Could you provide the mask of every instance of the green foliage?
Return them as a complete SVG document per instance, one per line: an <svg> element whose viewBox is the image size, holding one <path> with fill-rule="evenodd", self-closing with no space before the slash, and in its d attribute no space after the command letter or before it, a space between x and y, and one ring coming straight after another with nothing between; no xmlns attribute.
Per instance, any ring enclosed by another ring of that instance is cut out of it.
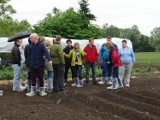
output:
<svg viewBox="0 0 160 120"><path fill-rule="evenodd" d="M106 23L105 25L104 23L102 30L103 28L103 37L108 37L109 36L116 37L120 37L120 29L117 27L113 25L110 25L110 26Z"/></svg>
<svg viewBox="0 0 160 120"><path fill-rule="evenodd" d="M5 66L0 65L0 80L9 80L13 79L13 71L11 67L12 66L3 67Z"/></svg>
<svg viewBox="0 0 160 120"><path fill-rule="evenodd" d="M53 13L48 14L46 18L38 23L39 24L34 25L34 31L38 33L39 35L46 36L54 37L58 34L64 37L64 38L81 39L87 39L93 37L93 38L97 38L101 37L101 29L97 26L89 24L88 29L81 29L82 26L81 21L82 21L79 13L76 13L73 8L70 8L64 12L62 12L56 8L54 8Z"/></svg>
<svg viewBox="0 0 160 120"><path fill-rule="evenodd" d="M90 21L95 20L96 20L96 19L95 15L91 14L90 11L89 6L88 8L89 5L88 0L80 0L79 3L80 8L79 11L78 11L81 18L81 29L88 29L89 25L90 25Z"/></svg>
<svg viewBox="0 0 160 120"><path fill-rule="evenodd" d="M160 51L160 27L156 27L156 29L155 27L151 33L152 42L153 46L155 46L156 51Z"/></svg>
<svg viewBox="0 0 160 120"><path fill-rule="evenodd" d="M0 0L0 18L11 18L11 15L16 13L16 9L15 11L12 6L7 3L11 0Z"/></svg>
<svg viewBox="0 0 160 120"><path fill-rule="evenodd" d="M3 52L5 53L1 52L0 53L0 58L3 60L11 60L11 53L9 52L10 53Z"/></svg>
<svg viewBox="0 0 160 120"><path fill-rule="evenodd" d="M14 20L10 18L0 18L0 29L1 27L0 32L0 36L7 37L8 37L18 32L23 31L30 31L31 29L31 25L25 20L23 20L19 22L16 20Z"/></svg>
<svg viewBox="0 0 160 120"><path fill-rule="evenodd" d="M10 64L6 66L0 65L0 80L12 80L14 76L13 67L12 69L11 64ZM25 73L26 71L26 67L24 66L22 74L22 80L25 80L26 73Z"/></svg>

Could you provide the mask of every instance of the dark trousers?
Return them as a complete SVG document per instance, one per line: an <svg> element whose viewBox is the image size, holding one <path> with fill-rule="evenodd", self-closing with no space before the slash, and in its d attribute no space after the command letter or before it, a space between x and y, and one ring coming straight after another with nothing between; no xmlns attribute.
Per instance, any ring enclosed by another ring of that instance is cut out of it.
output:
<svg viewBox="0 0 160 120"><path fill-rule="evenodd" d="M71 69L72 77L73 77L73 71L71 65L71 63L65 63L65 67L64 78L66 83L68 78L68 73L69 69ZM74 78L72 78L72 79L73 79Z"/></svg>
<svg viewBox="0 0 160 120"><path fill-rule="evenodd" d="M89 77L90 67L92 71L92 82L95 83L96 83L96 63L95 62L93 63L87 62L85 63L86 71L86 83L90 82L89 81Z"/></svg>
<svg viewBox="0 0 160 120"><path fill-rule="evenodd" d="M39 87L44 87L44 82L43 78L44 74L44 66L39 66L41 67L37 68L30 67L31 78L32 82L32 86L36 86L36 78L38 78L39 82Z"/></svg>
<svg viewBox="0 0 160 120"><path fill-rule="evenodd" d="M77 73L80 81L81 79L82 81L82 65L74 65L76 66L72 66L73 74L73 78L77 78Z"/></svg>
<svg viewBox="0 0 160 120"><path fill-rule="evenodd" d="M119 73L118 72L119 68L117 67L118 68L113 68L113 78L118 78L119 77Z"/></svg>
<svg viewBox="0 0 160 120"><path fill-rule="evenodd" d="M53 80L53 90L57 91L65 89L64 88L64 65L62 64L53 64L54 77Z"/></svg>
<svg viewBox="0 0 160 120"><path fill-rule="evenodd" d="M108 77L112 77L113 69L113 64L111 63L109 64L108 65Z"/></svg>

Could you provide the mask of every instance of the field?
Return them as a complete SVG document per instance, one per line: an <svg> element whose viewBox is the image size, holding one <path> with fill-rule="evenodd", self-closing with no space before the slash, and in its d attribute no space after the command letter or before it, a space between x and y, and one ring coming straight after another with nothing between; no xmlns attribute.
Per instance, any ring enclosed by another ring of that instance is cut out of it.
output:
<svg viewBox="0 0 160 120"><path fill-rule="evenodd" d="M92 83L86 84L85 83L84 88L74 88L70 86L70 81L67 85L64 92L54 93L48 93L47 97L40 97L39 95L32 97L26 97L25 94L27 92L19 92L21 93L12 92L12 84L5 82L7 84L1 84L1 88L2 88L4 92L4 96L0 97L0 120L160 120L160 67L159 63L160 57L160 53L136 53L136 64L134 65L131 82L131 87L127 88L126 87L121 89L115 90L106 90L107 85L92 85ZM96 79L99 80L99 78Z"/></svg>

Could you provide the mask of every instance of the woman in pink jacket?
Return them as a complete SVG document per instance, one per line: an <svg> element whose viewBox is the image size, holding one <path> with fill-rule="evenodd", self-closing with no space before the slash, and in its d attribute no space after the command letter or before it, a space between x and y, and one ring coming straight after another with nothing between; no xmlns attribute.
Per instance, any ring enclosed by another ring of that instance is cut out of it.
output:
<svg viewBox="0 0 160 120"><path fill-rule="evenodd" d="M112 62L113 66L113 75L112 84L109 88L108 86L107 89L116 89L124 87L123 86L122 81L119 77L119 73L118 72L120 66L122 66L122 63L120 57L118 53L118 50L112 46L114 45L110 43L107 43L107 47L111 54L111 60L110 61Z"/></svg>

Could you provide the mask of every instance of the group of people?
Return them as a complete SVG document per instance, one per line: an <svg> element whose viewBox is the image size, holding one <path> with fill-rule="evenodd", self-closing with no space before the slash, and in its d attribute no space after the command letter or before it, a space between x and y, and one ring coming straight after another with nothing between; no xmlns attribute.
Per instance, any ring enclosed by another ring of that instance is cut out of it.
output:
<svg viewBox="0 0 160 120"><path fill-rule="evenodd" d="M44 78L44 70L47 69L47 91L50 92L55 92L53 93L64 91L65 86L68 81L68 72L70 68L72 75L72 82L71 87L83 87L84 84L88 84L90 82L89 78L90 68L92 72L92 81L93 85L99 84L101 85L108 84L112 86L108 87L106 89L116 89L124 87L124 86L129 87L130 85L130 79L131 71L132 67L135 62L135 57L132 48L127 47L127 41L125 40L122 41L122 48L118 48L113 42L112 44L112 40L109 36L106 42L101 47L99 52L94 44L94 38L90 39L88 44L85 47L83 51L80 47L80 43L76 42L72 45L72 42L69 38L66 42L67 46L63 49L60 43L61 41L61 36L57 35L52 44L47 44L47 43L44 37L39 37L36 33L32 33L28 40L29 44L23 47L21 39L17 39L13 48L11 52L12 60L12 65L14 72L13 87L13 91L22 91L26 89L28 90L27 96L35 96L38 92L40 96L46 96L47 92L45 91ZM26 82L25 86L22 86L21 81L22 70L25 63L27 68L26 77ZM99 83L96 79L96 69L98 64L102 69L102 77ZM85 82L82 78L82 65L86 66L85 67ZM107 75L109 77L106 79Z"/></svg>

